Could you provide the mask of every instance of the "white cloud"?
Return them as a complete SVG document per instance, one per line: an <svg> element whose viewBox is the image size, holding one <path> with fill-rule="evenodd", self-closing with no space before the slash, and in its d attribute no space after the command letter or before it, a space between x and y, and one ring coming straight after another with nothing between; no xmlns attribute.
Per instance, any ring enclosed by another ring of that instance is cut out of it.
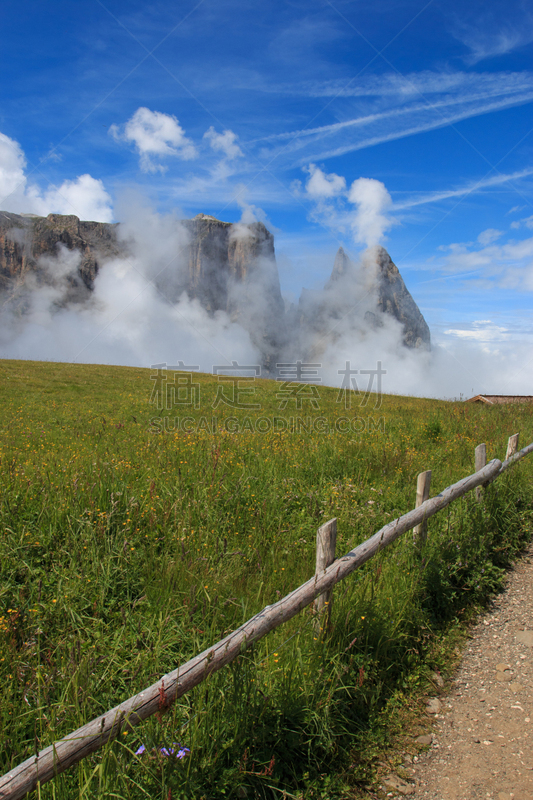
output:
<svg viewBox="0 0 533 800"><path fill-rule="evenodd" d="M73 180L66 180L59 187L51 186L42 196L35 186L28 189L28 198L31 202L31 211L46 217L49 213L68 214L73 214L84 220L104 222L109 222L113 221L112 201L101 180L96 179L86 173Z"/></svg>
<svg viewBox="0 0 533 800"><path fill-rule="evenodd" d="M384 184L376 179L362 177L354 181L348 190L345 178L334 173L327 174L313 163L302 169L310 175L305 187L306 195L314 204L310 217L333 230L343 233L351 228L356 243L364 243L368 247L380 244L386 232L396 222L388 213L392 207L392 199ZM299 182L291 187L298 193L302 187ZM357 207L355 211L347 206L347 202Z"/></svg>
<svg viewBox="0 0 533 800"><path fill-rule="evenodd" d="M517 48L528 44L533 40L533 36L531 30L525 31L521 31L509 29L503 29L492 35L478 36L472 37L469 42L465 41L472 50L471 56L467 59L469 64L476 63L482 60L507 53Z"/></svg>
<svg viewBox="0 0 533 800"><path fill-rule="evenodd" d="M520 92L528 89L531 84L531 73L526 71L514 72L505 71L479 72L446 69L441 71L424 70L408 73L387 72L380 74L359 75L357 80L346 83L346 79L334 80L308 81L301 83L275 84L262 84L259 88L255 82L253 89L284 95L294 95L306 97L330 97L335 98L352 97L392 98L397 101L414 97L437 95L470 94L490 96ZM287 138L287 133L264 136L264 140L280 137Z"/></svg>
<svg viewBox="0 0 533 800"><path fill-rule="evenodd" d="M445 334L461 339L465 339L482 343L493 343L507 341L510 337L510 331L504 326L494 324L491 320L478 320L473 322L471 328L457 328L445 330Z"/></svg>
<svg viewBox="0 0 533 800"><path fill-rule="evenodd" d="M204 139L208 140L210 145L213 150L223 153L226 158L231 160L243 156L242 150L237 143L237 135L232 131L228 129L221 133L217 133L212 125L204 135Z"/></svg>
<svg viewBox="0 0 533 800"><path fill-rule="evenodd" d="M140 107L126 123L123 129L114 124L110 126L109 133L118 141L133 142L140 156L140 168L146 172L164 172L166 168L153 158L177 157L183 160L190 160L197 157L197 151L192 141L186 137L184 131L176 117L156 111L152 111L145 107Z"/></svg>
<svg viewBox="0 0 533 800"><path fill-rule="evenodd" d="M513 221L510 227L513 229L519 229L523 225L529 229L533 229L533 215L522 219L518 221Z"/></svg>
<svg viewBox="0 0 533 800"><path fill-rule="evenodd" d="M533 237L520 240L510 240L505 243L497 245L493 243L478 249L476 244L470 243L455 243L441 249L447 250L447 254L440 264L433 263L433 267L438 266L448 273L463 274L464 285L473 280L478 286L481 279L485 289L496 289L501 288L517 290L521 292L533 292Z"/></svg>
<svg viewBox="0 0 533 800"><path fill-rule="evenodd" d="M503 235L503 232L498 230L489 228L478 235L477 240L482 246L486 246L491 244Z"/></svg>
<svg viewBox="0 0 533 800"><path fill-rule="evenodd" d="M385 232L394 222L387 214L392 205L392 199L384 184L378 180L366 178L359 178L352 183L348 195L348 200L358 208L352 223L356 241L364 243L369 247L380 243L384 236Z"/></svg>
<svg viewBox="0 0 533 800"><path fill-rule="evenodd" d="M293 194L296 197L300 197L302 193L302 181L298 179L294 179L290 184L290 190Z"/></svg>
<svg viewBox="0 0 533 800"><path fill-rule="evenodd" d="M240 184L236 188L235 200L241 210L241 217L238 223L234 224L234 228L231 235L235 238L250 237L250 231L246 226L253 223L261 222L267 226L272 233L278 231L268 219L265 211L258 206L248 202L247 198L249 191L245 184Z"/></svg>
<svg viewBox="0 0 533 800"><path fill-rule="evenodd" d="M493 101L482 101L476 102L476 98L463 98L460 103L446 101L431 103L425 102L415 107L398 110L384 116L393 118L388 126L377 124L370 126L369 132L362 128L360 135L349 135L348 130L343 137L336 136L338 131L333 131L332 139L340 141L325 149L323 144L317 152L316 147L297 163L310 159L323 160L340 156L392 141L449 126L466 119L533 102L533 91L528 91L510 100L506 98L498 98ZM300 141L289 147L283 148L288 152L302 148L304 144ZM315 138L319 142L328 137L319 135ZM359 119L349 121L358 125ZM377 115L371 122L378 123ZM445 110L451 106L451 111Z"/></svg>
<svg viewBox="0 0 533 800"><path fill-rule="evenodd" d="M328 174L312 163L302 169L310 176L306 182L304 191L302 191L302 181L296 180L291 185L291 190L296 196L303 195L312 202L313 208L309 215L311 219L335 231L345 232L349 226L350 221L346 206L346 179L334 173Z"/></svg>
<svg viewBox="0 0 533 800"><path fill-rule="evenodd" d="M531 167L508 174L505 173L483 178L454 189L439 191L413 196L412 198L394 203L395 210L401 210L411 208L417 206L436 202L475 193L488 188L499 186L510 181L519 180L533 175L533 169ZM519 207L515 207L507 213L511 213L519 209ZM511 227L518 227L517 223L512 223Z"/></svg>
<svg viewBox="0 0 533 800"><path fill-rule="evenodd" d="M388 73L378 78L374 77L346 89L346 93L358 95L358 113L354 117L352 104L345 106L345 119L328 125L288 131L262 138L265 145L262 155L295 165L323 160L450 125L465 119L527 103L533 101L532 78L531 72L513 73L497 73L492 75L445 71L432 73L424 72L402 76ZM340 98L343 94L335 93L326 83L324 93ZM296 87L294 94L301 88L306 95L305 87Z"/></svg>
<svg viewBox="0 0 533 800"><path fill-rule="evenodd" d="M306 190L308 195L313 199L318 200L338 196L346 190L346 182L345 178L334 173L327 174L314 164L311 164L303 169L310 176L306 184Z"/></svg>
<svg viewBox="0 0 533 800"><path fill-rule="evenodd" d="M471 51L464 59L466 63L472 65L486 59L504 55L533 41L533 16L530 12L526 12L522 19L511 20L508 13L505 20L496 19L490 6L483 5L482 9L476 9L472 23L463 21L455 27L454 35L460 41Z"/></svg>
<svg viewBox="0 0 533 800"><path fill-rule="evenodd" d="M4 210L16 213L34 213L46 217L49 213L74 214L81 219L105 222L113 221L112 201L102 182L88 174L81 175L74 180L66 180L59 186L51 185L44 191L36 184L29 184L25 173L26 160L20 144L0 132L0 207Z"/></svg>
<svg viewBox="0 0 533 800"><path fill-rule="evenodd" d="M9 206L23 196L27 180L25 175L26 161L23 151L18 142L10 138L4 134L0 132L0 206L6 210L11 210Z"/></svg>

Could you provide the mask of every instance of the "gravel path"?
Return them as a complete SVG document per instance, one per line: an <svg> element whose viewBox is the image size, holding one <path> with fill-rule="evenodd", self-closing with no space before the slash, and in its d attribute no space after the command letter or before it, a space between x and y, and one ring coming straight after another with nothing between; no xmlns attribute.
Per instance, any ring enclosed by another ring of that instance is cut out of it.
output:
<svg viewBox="0 0 533 800"><path fill-rule="evenodd" d="M479 798L494 798L498 800L533 800L533 549L533 545L508 576L506 590L495 599L490 610L472 630L470 639L447 695L429 702L428 711L436 720L430 748L405 766L409 782L400 781L383 786L390 798L408 795L421 800L475 800Z"/></svg>

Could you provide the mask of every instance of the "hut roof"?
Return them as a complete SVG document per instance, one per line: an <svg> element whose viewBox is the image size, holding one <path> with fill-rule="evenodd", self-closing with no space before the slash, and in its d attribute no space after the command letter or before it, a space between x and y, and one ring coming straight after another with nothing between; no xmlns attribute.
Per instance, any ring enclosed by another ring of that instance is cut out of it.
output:
<svg viewBox="0 0 533 800"><path fill-rule="evenodd" d="M533 403L533 395L497 395L479 394L467 400L466 402L471 402L482 403L490 405L517 403Z"/></svg>

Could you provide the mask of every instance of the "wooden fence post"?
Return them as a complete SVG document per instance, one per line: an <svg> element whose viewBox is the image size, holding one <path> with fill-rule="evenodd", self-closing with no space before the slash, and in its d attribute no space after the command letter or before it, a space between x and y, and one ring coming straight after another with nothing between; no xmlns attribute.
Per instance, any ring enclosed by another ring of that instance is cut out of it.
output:
<svg viewBox="0 0 533 800"><path fill-rule="evenodd" d="M337 519L333 518L318 529L317 534L316 564L315 577L321 577L327 568L332 564L335 559L335 555L337 531ZM314 602L314 610L316 615L315 624L315 628L318 634L329 627L331 616L332 594L332 589L317 597Z"/></svg>
<svg viewBox="0 0 533 800"><path fill-rule="evenodd" d="M519 437L519 433L517 433L509 437L505 460L507 460L513 455L517 452L518 446Z"/></svg>
<svg viewBox="0 0 533 800"><path fill-rule="evenodd" d="M416 508L422 505L422 503L429 499L431 476L432 472L429 470L419 474L417 479ZM425 520L415 527L413 531L413 540L417 546L421 546L425 543L427 536L427 520Z"/></svg>
<svg viewBox="0 0 533 800"><path fill-rule="evenodd" d="M491 481L522 458L533 452L533 442L515 455L504 465L496 458L479 473L468 476L443 490L425 504L388 523L367 540L337 559L320 575L315 576L270 606L266 607L218 642L165 675L155 683L93 720L34 754L0 778L0 798L7 800L22 800L27 794L121 735L124 729L131 729L145 719L172 705L176 700L201 683L208 676L230 663L254 643L271 631L294 617L317 597L323 595L403 534L479 485Z"/></svg>
<svg viewBox="0 0 533 800"><path fill-rule="evenodd" d="M486 444L482 443L475 448L475 472L478 472L486 466ZM476 489L476 499L479 503L481 501L482 493L482 487L478 486Z"/></svg>

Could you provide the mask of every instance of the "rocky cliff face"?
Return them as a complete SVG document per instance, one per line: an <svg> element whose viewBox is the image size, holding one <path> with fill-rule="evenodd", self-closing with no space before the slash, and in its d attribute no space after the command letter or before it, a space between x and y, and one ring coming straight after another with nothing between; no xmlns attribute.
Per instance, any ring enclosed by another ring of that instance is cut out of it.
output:
<svg viewBox="0 0 533 800"><path fill-rule="evenodd" d="M44 280L44 271L40 263L42 257L56 257L58 252L58 245L62 245L69 250L76 250L81 254L77 274L72 276L72 280L91 290L100 265L107 259L120 253L120 248L117 243L116 230L117 226L103 223L81 221L74 215L61 215L51 214L46 218L29 215L18 215L7 212L0 212L0 291L9 291L30 272Z"/></svg>
<svg viewBox="0 0 533 800"><path fill-rule="evenodd" d="M183 224L189 233L187 291L191 297L197 297L207 310L213 311L222 309L229 310L232 283L245 283L251 280L257 271L260 260L275 262L273 235L260 222L247 225L226 223L207 215L200 214L191 220L184 220ZM282 300L278 281L274 288L277 302L281 308Z"/></svg>
<svg viewBox="0 0 533 800"><path fill-rule="evenodd" d="M406 287L399 271L384 248L375 247L375 256L378 269L378 309L384 313L390 314L403 325L404 332L403 341L407 347L429 349L431 340L429 328L416 303Z"/></svg>
<svg viewBox="0 0 533 800"><path fill-rule="evenodd" d="M329 281L321 292L303 292L298 308L286 314L281 294L272 235L262 223L242 224L225 223L202 213L193 219L176 222L181 232L180 244L165 275L154 277L159 293L171 304L176 303L184 291L191 300L196 299L211 316L222 311L248 331L253 342L262 355L263 364L267 371L274 370L276 362L321 353L315 341L333 340L343 335L361 335L381 326L388 314L402 325L404 346L428 348L431 341L428 326L405 285L397 268L383 248L367 251L361 265L355 265L340 247ZM24 314L24 291L50 285L61 288L55 305L82 304L90 298L96 276L111 258L131 258L135 246L134 237L129 239L119 225L81 221L75 216L50 215L46 218L0 212L0 292L5 296L18 297L18 314Z"/></svg>
<svg viewBox="0 0 533 800"><path fill-rule="evenodd" d="M191 300L195 299L212 315L219 311L225 311L232 321L240 323L249 333L253 343L260 350L266 370L273 369L286 337L284 309L275 257L273 236L261 222L244 225L227 223L200 213L194 219L176 222L185 229L184 246L178 249L171 265L173 274L169 277L168 270L153 279L158 291L170 303L176 303L184 291ZM30 282L31 287L61 284L63 292L60 305L87 301L97 274L107 261L116 257L128 259L134 252L135 244L130 235L120 230L120 225L81 221L75 216L50 215L46 218L0 212L0 292L16 297L19 313L24 313L24 290ZM52 262L62 249L77 257L57 270Z"/></svg>
<svg viewBox="0 0 533 800"><path fill-rule="evenodd" d="M250 334L252 341L263 355L263 363L267 370L273 370L286 336L283 303L275 257L273 236L260 221L246 225L226 223L207 215L200 214L191 220L185 220L183 224L189 233L186 274L184 288L190 298L195 298L211 313L221 310L227 312L232 320L241 324Z"/></svg>
<svg viewBox="0 0 533 800"><path fill-rule="evenodd" d="M355 265L349 258L341 247L337 252L331 276L325 287L326 291L334 292L337 287L339 296L345 297L347 285L359 284L360 296L357 305L350 316L360 313L360 308L365 307L365 320L373 326L379 326L383 319L376 311L394 317L403 327L403 342L406 347L430 349L430 330L424 318L406 286L397 267L392 261L387 251L382 246L376 246L366 251L363 257L361 265ZM369 299L375 304L376 310L367 307Z"/></svg>
<svg viewBox="0 0 533 800"><path fill-rule="evenodd" d="M387 252L381 247L371 248L364 252L359 263L352 262L341 246L336 255L331 276L322 290L318 291L303 290L297 311L299 335L298 349L309 361L322 361L327 353L340 344L344 353L352 349L355 357L360 350L365 351L365 342L373 333L381 336L382 345L389 349L399 343L408 348L430 349L430 331L418 307L407 289L399 272Z"/></svg>

